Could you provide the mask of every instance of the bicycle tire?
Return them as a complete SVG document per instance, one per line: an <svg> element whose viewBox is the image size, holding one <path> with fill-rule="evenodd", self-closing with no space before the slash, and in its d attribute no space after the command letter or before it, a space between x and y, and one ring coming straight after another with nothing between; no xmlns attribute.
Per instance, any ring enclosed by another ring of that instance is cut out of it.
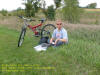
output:
<svg viewBox="0 0 100 75"><path fill-rule="evenodd" d="M20 47L22 44L24 40L24 37L26 32L26 28L24 27L23 26L19 37L18 43L18 47Z"/></svg>
<svg viewBox="0 0 100 75"><path fill-rule="evenodd" d="M53 32L55 28L56 30L56 27L52 24L48 24L44 26L43 27L41 31L41 37L47 37L48 36L50 39ZM47 35L44 34L46 33ZM47 30L46 31L46 29L47 29Z"/></svg>

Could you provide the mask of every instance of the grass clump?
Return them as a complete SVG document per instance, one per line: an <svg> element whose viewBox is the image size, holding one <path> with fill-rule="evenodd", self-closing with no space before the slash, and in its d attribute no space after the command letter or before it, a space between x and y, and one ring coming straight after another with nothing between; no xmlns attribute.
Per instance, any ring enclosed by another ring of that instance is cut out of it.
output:
<svg viewBox="0 0 100 75"><path fill-rule="evenodd" d="M23 75L28 75L26 74L33 75L99 75L100 63L100 49L99 38L100 36L99 31L93 31L93 32L86 30L78 30L70 32L69 33L69 43L68 45L64 45L57 48L50 47L47 51L43 52L37 52L32 48L38 44L38 42L39 38L32 37L28 36L29 34L26 35L25 40L22 46L18 48L17 45L17 43L19 35L20 32L19 32L15 30L8 29L4 27L0 27L0 61L0 65L5 64L20 64L25 65L23 64L33 65L31 64L35 65L34 69L30 70L26 70L23 72L0 72L0 75L10 74L11 75L15 74L16 75L20 74ZM51 69L43 69L43 67L54 67ZM97 36L92 36L94 34ZM37 65L39 67L36 67L36 63ZM39 69L36 69L37 68Z"/></svg>

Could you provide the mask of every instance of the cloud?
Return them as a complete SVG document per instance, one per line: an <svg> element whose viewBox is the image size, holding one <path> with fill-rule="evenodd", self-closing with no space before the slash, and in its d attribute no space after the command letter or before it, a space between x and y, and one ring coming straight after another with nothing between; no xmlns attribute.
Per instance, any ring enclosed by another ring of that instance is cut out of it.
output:
<svg viewBox="0 0 100 75"><path fill-rule="evenodd" d="M25 6L21 4L24 2L21 0L0 0L0 10L5 9L10 11L13 10L17 9L18 7L25 8ZM96 2L97 4L97 8L100 8L100 0L79 0L80 5L79 3L80 6L85 6L91 3L92 3ZM54 4L53 0L45 0L47 5L46 6L54 5Z"/></svg>
<svg viewBox="0 0 100 75"><path fill-rule="evenodd" d="M83 7L86 6L91 3L97 3L97 8L100 8L100 0L79 0L80 5L79 3L79 5Z"/></svg>
<svg viewBox="0 0 100 75"><path fill-rule="evenodd" d="M18 9L16 8L20 7L24 8L24 5L22 5L23 1L21 0L0 0L0 10L5 9L10 11L11 10Z"/></svg>

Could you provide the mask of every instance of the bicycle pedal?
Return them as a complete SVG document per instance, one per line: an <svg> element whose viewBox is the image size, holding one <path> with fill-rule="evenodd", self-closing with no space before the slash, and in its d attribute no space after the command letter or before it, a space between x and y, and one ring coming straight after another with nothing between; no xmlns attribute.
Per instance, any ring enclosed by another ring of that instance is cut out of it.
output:
<svg viewBox="0 0 100 75"><path fill-rule="evenodd" d="M35 37L39 37L41 35L34 35Z"/></svg>

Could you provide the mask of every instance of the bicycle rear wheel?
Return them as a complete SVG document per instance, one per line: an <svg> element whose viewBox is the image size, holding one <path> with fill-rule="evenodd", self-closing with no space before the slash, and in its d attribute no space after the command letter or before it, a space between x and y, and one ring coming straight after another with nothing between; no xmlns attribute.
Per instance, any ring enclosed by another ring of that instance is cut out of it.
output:
<svg viewBox="0 0 100 75"><path fill-rule="evenodd" d="M22 27L22 28L19 38L18 42L18 46L19 48L22 44L24 40L24 38L26 31L26 27Z"/></svg>
<svg viewBox="0 0 100 75"><path fill-rule="evenodd" d="M55 28L56 30L56 27L52 24L48 24L44 26L41 31L41 37L47 37L51 38L53 32Z"/></svg>

